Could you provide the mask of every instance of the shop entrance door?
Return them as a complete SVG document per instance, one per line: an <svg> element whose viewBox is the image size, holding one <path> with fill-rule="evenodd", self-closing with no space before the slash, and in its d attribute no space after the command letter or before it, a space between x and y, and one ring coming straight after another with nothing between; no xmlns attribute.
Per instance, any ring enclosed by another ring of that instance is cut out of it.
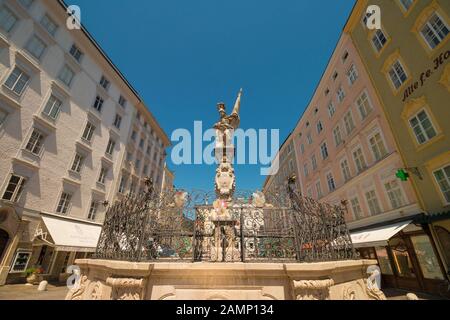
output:
<svg viewBox="0 0 450 320"><path fill-rule="evenodd" d="M7 232L2 229L0 229L0 262L2 261L3 255L6 250L6 247L9 241L9 236Z"/></svg>
<svg viewBox="0 0 450 320"><path fill-rule="evenodd" d="M396 285L398 288L419 291L421 291L422 287L421 283L420 274L418 271L418 267L414 258L411 246L408 240L402 237L398 236L389 240L389 245L391 256L391 260L393 265Z"/></svg>

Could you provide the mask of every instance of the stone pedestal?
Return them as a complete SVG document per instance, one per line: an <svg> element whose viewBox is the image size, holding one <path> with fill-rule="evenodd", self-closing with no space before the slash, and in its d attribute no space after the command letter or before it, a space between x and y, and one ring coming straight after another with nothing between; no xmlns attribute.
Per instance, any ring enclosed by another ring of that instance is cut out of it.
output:
<svg viewBox="0 0 450 320"><path fill-rule="evenodd" d="M227 300L359 300L384 299L382 293L375 294L367 287L367 267L377 263L372 260L341 261L337 262L307 263L175 263L140 263L100 260L85 260L76 260L77 265L81 268L81 279L79 289L69 291L66 300L110 300L133 299L158 300L210 300L214 299Z"/></svg>

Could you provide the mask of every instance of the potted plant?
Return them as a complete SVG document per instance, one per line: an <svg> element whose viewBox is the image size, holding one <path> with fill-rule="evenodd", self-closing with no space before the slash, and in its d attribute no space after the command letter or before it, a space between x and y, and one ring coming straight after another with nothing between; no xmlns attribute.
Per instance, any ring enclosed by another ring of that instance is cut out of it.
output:
<svg viewBox="0 0 450 320"><path fill-rule="evenodd" d="M27 279L27 283L34 285L38 284L43 280L43 276L44 270L41 268L30 268L25 271L25 272L27 276L26 281Z"/></svg>

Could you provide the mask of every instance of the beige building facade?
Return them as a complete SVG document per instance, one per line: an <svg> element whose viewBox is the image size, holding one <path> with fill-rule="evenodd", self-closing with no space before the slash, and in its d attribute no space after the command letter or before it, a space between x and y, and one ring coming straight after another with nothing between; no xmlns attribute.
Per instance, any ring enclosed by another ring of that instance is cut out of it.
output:
<svg viewBox="0 0 450 320"><path fill-rule="evenodd" d="M23 281L27 269L37 267L49 279L63 278L66 268L77 258L84 257L94 252L107 206L125 194L143 191L145 177L151 177L157 189L162 188L166 148L170 141L140 97L85 29L71 31L66 28L67 10L62 1L22 1L6 0L0 2L0 255L0 285L11 282Z"/></svg>

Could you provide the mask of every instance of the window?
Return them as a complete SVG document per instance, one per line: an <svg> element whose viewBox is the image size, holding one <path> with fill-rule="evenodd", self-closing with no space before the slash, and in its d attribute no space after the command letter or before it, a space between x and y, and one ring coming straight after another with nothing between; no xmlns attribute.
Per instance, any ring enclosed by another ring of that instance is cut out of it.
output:
<svg viewBox="0 0 450 320"><path fill-rule="evenodd" d="M21 95L25 89L29 82L30 78L31 77L27 74L21 69L19 67L15 67L14 69L8 78L5 83L5 86L11 90L18 95Z"/></svg>
<svg viewBox="0 0 450 320"><path fill-rule="evenodd" d="M115 148L116 142L114 140L110 139L107 146L106 153L107 154L112 156Z"/></svg>
<svg viewBox="0 0 450 320"><path fill-rule="evenodd" d="M329 96L328 95L330 92L331 91L327 88L325 91L325 96Z"/></svg>
<svg viewBox="0 0 450 320"><path fill-rule="evenodd" d="M93 135L93 134L95 130L96 129L94 125L89 122L86 125L85 129L82 136L83 139L89 142L91 142Z"/></svg>
<svg viewBox="0 0 450 320"><path fill-rule="evenodd" d="M317 131L319 135L323 130L323 126L321 122L322 121L319 121L316 126L317 127Z"/></svg>
<svg viewBox="0 0 450 320"><path fill-rule="evenodd" d="M361 148L359 148L353 152L353 156L357 170L358 173L360 173L367 168L367 166L364 158L363 153Z"/></svg>
<svg viewBox="0 0 450 320"><path fill-rule="evenodd" d="M376 134L372 136L369 140L372 151L376 160L378 161L382 159L387 155L387 151L385 145L383 141L380 133L376 133Z"/></svg>
<svg viewBox="0 0 450 320"><path fill-rule="evenodd" d="M328 188L330 192L333 192L336 188L335 182L332 173L328 173L326 177L327 179Z"/></svg>
<svg viewBox="0 0 450 320"><path fill-rule="evenodd" d="M94 200L90 202L91 203L88 215L88 220L95 220L96 215L98 210L98 202Z"/></svg>
<svg viewBox="0 0 450 320"><path fill-rule="evenodd" d="M104 102L104 99L99 96L97 96L94 102L93 107L95 109L99 112L101 112Z"/></svg>
<svg viewBox="0 0 450 320"><path fill-rule="evenodd" d="M29 261L31 257L32 253L31 251L17 251L14 261L12 265L10 273L22 273L26 271Z"/></svg>
<svg viewBox="0 0 450 320"><path fill-rule="evenodd" d="M438 170L433 173L436 180L438 184L445 199L446 203L450 203L450 165Z"/></svg>
<svg viewBox="0 0 450 320"><path fill-rule="evenodd" d="M28 9L30 8L34 0L19 0L20 4L24 7Z"/></svg>
<svg viewBox="0 0 450 320"><path fill-rule="evenodd" d="M404 11L408 11L410 7L411 7L415 0L399 0L399 1L402 6L404 10Z"/></svg>
<svg viewBox="0 0 450 320"><path fill-rule="evenodd" d="M319 200L322 196L322 193L321 184L319 180L316 184L316 190L318 198Z"/></svg>
<svg viewBox="0 0 450 320"><path fill-rule="evenodd" d="M109 79L108 81L105 76L102 76L100 81L100 85L106 90L108 90L110 85Z"/></svg>
<svg viewBox="0 0 450 320"><path fill-rule="evenodd" d="M393 64L389 70L389 75L392 82L395 88L395 89L399 89L402 85L402 84L406 82L407 78L407 75L402 65L399 60L398 60L393 63Z"/></svg>
<svg viewBox="0 0 450 320"><path fill-rule="evenodd" d="M42 19L41 20L41 24L47 31L50 35L55 36L56 32L58 28L57 24L47 15L44 15Z"/></svg>
<svg viewBox="0 0 450 320"><path fill-rule="evenodd" d="M70 51L69 51L71 55L77 62L81 62L82 59L84 54L83 53L75 44L73 44L70 49Z"/></svg>
<svg viewBox="0 0 450 320"><path fill-rule="evenodd" d="M436 136L437 134L435 129L425 110L422 110L409 120L410 125L414 133L419 144L423 144Z"/></svg>
<svg viewBox="0 0 450 320"><path fill-rule="evenodd" d="M64 65L60 73L58 78L67 86L70 87L70 86L75 75L74 71L67 65Z"/></svg>
<svg viewBox="0 0 450 320"><path fill-rule="evenodd" d="M100 170L99 176L97 182L103 185L105 184L105 181L108 170L104 167L103 166Z"/></svg>
<svg viewBox="0 0 450 320"><path fill-rule="evenodd" d="M308 164L306 164L308 163L304 164L304 173L305 177L308 177L309 173Z"/></svg>
<svg viewBox="0 0 450 320"><path fill-rule="evenodd" d="M9 114L5 111L1 109L0 110L0 127L2 126L6 119L8 115Z"/></svg>
<svg viewBox="0 0 450 320"><path fill-rule="evenodd" d="M342 62L345 63L348 58L349 54L347 51L345 51L342 57Z"/></svg>
<svg viewBox="0 0 450 320"><path fill-rule="evenodd" d="M121 95L119 98L119 105L123 107L124 109L126 106L127 102L125 98Z"/></svg>
<svg viewBox="0 0 450 320"><path fill-rule="evenodd" d="M340 145L341 145L342 141L341 130L340 132L340 127L339 125L333 130L333 134L336 147Z"/></svg>
<svg viewBox="0 0 450 320"><path fill-rule="evenodd" d="M433 49L437 47L447 36L449 32L449 29L445 22L440 18L436 12L434 12L422 28L421 33L423 37L426 41L430 48Z"/></svg>
<svg viewBox="0 0 450 320"><path fill-rule="evenodd" d="M386 183L385 186L391 205L393 209L396 209L402 207L405 203L402 192L400 188L400 186L396 180L393 180L393 181Z"/></svg>
<svg viewBox="0 0 450 320"><path fill-rule="evenodd" d="M358 220L363 218L362 210L360 205L359 200L356 196L355 198L351 199L351 203L352 209L354 216L355 220Z"/></svg>
<svg viewBox="0 0 450 320"><path fill-rule="evenodd" d="M310 146L313 142L313 141L312 137L310 133L307 134L307 139L309 145L310 143Z"/></svg>
<svg viewBox="0 0 450 320"><path fill-rule="evenodd" d="M119 114L116 114L115 117L113 125L118 129L120 129L122 118Z"/></svg>
<svg viewBox="0 0 450 320"><path fill-rule="evenodd" d="M141 138L139 144L139 146L142 150L144 148L144 144L145 142L144 138Z"/></svg>
<svg viewBox="0 0 450 320"><path fill-rule="evenodd" d="M70 204L72 196L71 194L64 192L62 192L57 208L56 212L60 214L67 214L70 208Z"/></svg>
<svg viewBox="0 0 450 320"><path fill-rule="evenodd" d="M352 65L347 73L347 75L350 85L353 85L356 81L358 78L358 73L356 68L355 65Z"/></svg>
<svg viewBox="0 0 450 320"><path fill-rule="evenodd" d="M328 113L330 118L332 118L336 111L335 107L333 103L334 102L330 102L328 106Z"/></svg>
<svg viewBox="0 0 450 320"><path fill-rule="evenodd" d="M381 211L378 200L374 189L365 193L366 198L369 208L371 215L376 215L380 213L381 213Z"/></svg>
<svg viewBox="0 0 450 320"><path fill-rule="evenodd" d="M71 171L78 173L81 173L82 168L84 161L84 156L78 153L76 153L71 169Z"/></svg>
<svg viewBox="0 0 450 320"><path fill-rule="evenodd" d="M327 159L329 154L328 153L327 145L325 141L321 146L321 152L323 160Z"/></svg>
<svg viewBox="0 0 450 320"><path fill-rule="evenodd" d="M148 172L148 166L146 163L143 168L143 171L142 171L145 176Z"/></svg>
<svg viewBox="0 0 450 320"><path fill-rule="evenodd" d="M32 133L26 146L26 150L38 156L41 152L44 140L44 136L41 132L36 129L34 129Z"/></svg>
<svg viewBox="0 0 450 320"><path fill-rule="evenodd" d="M37 59L40 60L47 46L44 41L35 35L30 38L30 39L25 47L27 51Z"/></svg>
<svg viewBox="0 0 450 320"><path fill-rule="evenodd" d="M0 10L0 27L9 33L13 28L18 20L17 16L10 10L6 7L2 6Z"/></svg>
<svg viewBox="0 0 450 320"><path fill-rule="evenodd" d="M312 167L314 171L317 170L317 160L315 155L313 155L311 159L312 163Z"/></svg>
<svg viewBox="0 0 450 320"><path fill-rule="evenodd" d="M147 155L150 155L151 154L151 150L152 146L149 144L147 147L146 151Z"/></svg>
<svg viewBox="0 0 450 320"><path fill-rule="evenodd" d="M2 199L5 200L13 202L18 202L19 200L25 184L26 183L26 179L21 176L12 174L11 176L6 189L3 195Z"/></svg>
<svg viewBox="0 0 450 320"><path fill-rule="evenodd" d="M370 101L368 96L366 92L363 92L360 96L356 101L357 106L361 116L361 120L362 118L363 120L371 113L373 109Z"/></svg>
<svg viewBox="0 0 450 320"><path fill-rule="evenodd" d="M119 193L124 193L127 182L127 178L123 177L122 177L120 181L119 188Z"/></svg>
<svg viewBox="0 0 450 320"><path fill-rule="evenodd" d="M381 51L387 42L387 38L383 31L379 29L377 29L374 33L371 40L373 45L377 52L381 52Z"/></svg>
<svg viewBox="0 0 450 320"><path fill-rule="evenodd" d="M51 95L43 111L43 114L49 117L55 121L58 116L62 106L62 101L55 97L56 96Z"/></svg>
<svg viewBox="0 0 450 320"><path fill-rule="evenodd" d="M343 177L345 182L349 181L351 178L351 174L349 166L347 160L343 160L340 164Z"/></svg>
<svg viewBox="0 0 450 320"><path fill-rule="evenodd" d="M332 77L334 81L336 80L338 76L338 72L335 72Z"/></svg>
<svg viewBox="0 0 450 320"><path fill-rule="evenodd" d="M137 133L134 129L132 132L131 139L134 141L136 141Z"/></svg>
<svg viewBox="0 0 450 320"><path fill-rule="evenodd" d="M355 126L351 112L349 111L344 117L344 121L347 135L350 135L354 129L355 127Z"/></svg>
<svg viewBox="0 0 450 320"><path fill-rule="evenodd" d="M338 89L337 94L338 101L341 102L343 101L345 97L345 93L341 85Z"/></svg>

